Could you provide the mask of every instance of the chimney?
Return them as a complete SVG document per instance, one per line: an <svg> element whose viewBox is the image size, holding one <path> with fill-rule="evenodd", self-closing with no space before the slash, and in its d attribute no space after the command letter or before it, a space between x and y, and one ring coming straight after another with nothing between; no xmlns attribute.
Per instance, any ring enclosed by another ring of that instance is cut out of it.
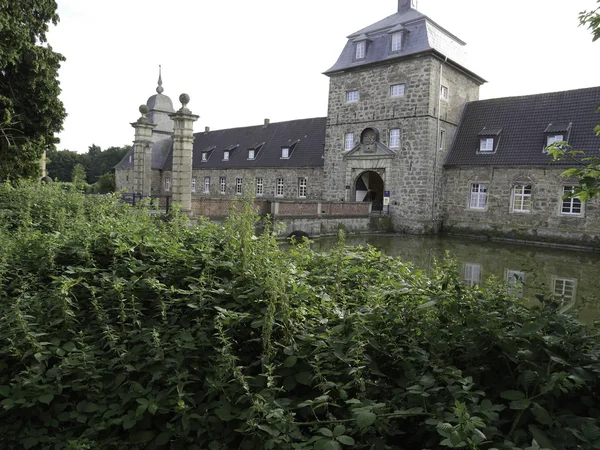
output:
<svg viewBox="0 0 600 450"><path fill-rule="evenodd" d="M264 120L264 125L265 127L269 125L270 123L270 119L266 118Z"/></svg>
<svg viewBox="0 0 600 450"><path fill-rule="evenodd" d="M210 127L206 126L205 129L204 133L205 132L206 133L210 132Z"/></svg>
<svg viewBox="0 0 600 450"><path fill-rule="evenodd" d="M417 10L417 6L418 0L398 0L398 13L401 13L406 12L411 9Z"/></svg>

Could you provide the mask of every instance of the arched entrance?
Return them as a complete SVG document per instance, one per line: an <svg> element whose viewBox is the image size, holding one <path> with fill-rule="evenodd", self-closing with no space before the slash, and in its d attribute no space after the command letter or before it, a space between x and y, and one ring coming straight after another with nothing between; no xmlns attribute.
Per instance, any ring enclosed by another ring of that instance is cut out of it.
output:
<svg viewBox="0 0 600 450"><path fill-rule="evenodd" d="M379 174L373 171L367 171L360 174L357 178L355 184L355 201L371 202L373 205L372 210L377 211L381 211L383 207L384 181Z"/></svg>

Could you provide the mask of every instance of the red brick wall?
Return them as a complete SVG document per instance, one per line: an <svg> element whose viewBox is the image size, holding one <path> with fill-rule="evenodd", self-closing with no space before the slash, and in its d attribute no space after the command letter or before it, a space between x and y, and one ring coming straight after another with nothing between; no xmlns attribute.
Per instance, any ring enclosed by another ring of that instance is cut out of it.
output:
<svg viewBox="0 0 600 450"><path fill-rule="evenodd" d="M219 218L228 216L230 209L234 206L239 204L241 200L237 198L219 199L203 197L192 197L192 211L193 215L198 217L202 216ZM255 200L254 202L255 210L260 214L265 214L270 212L270 202L265 200Z"/></svg>

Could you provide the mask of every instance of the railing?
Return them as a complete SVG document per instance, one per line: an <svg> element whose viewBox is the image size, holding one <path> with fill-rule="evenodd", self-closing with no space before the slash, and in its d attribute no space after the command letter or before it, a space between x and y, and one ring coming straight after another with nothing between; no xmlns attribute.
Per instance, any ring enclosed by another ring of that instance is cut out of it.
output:
<svg viewBox="0 0 600 450"><path fill-rule="evenodd" d="M149 210L161 210L164 206L165 213L169 214L170 209L172 200L172 197L168 195L155 195L145 196L141 194L135 193L123 193L120 200L133 206L145 200L150 199L147 203Z"/></svg>

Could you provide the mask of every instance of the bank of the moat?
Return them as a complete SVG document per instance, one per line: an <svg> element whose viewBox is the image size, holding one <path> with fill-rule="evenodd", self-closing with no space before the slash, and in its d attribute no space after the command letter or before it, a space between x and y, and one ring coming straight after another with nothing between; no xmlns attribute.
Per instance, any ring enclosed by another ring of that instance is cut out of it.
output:
<svg viewBox="0 0 600 450"><path fill-rule="evenodd" d="M577 301L581 306L580 318L590 324L600 313L600 253L573 249L551 248L518 243L495 242L474 238L441 236L367 235L346 236L346 244L351 245L360 245L369 244L381 250L387 255L396 256L422 270L429 271L436 260L442 259L447 251L458 261L462 279L468 284L484 283L492 276L512 285L519 280L523 280L523 288L513 287L526 298L533 299L537 293L547 292L564 299L565 305L573 304ZM317 250L326 249L335 244L337 238L323 238L314 241L313 248Z"/></svg>

